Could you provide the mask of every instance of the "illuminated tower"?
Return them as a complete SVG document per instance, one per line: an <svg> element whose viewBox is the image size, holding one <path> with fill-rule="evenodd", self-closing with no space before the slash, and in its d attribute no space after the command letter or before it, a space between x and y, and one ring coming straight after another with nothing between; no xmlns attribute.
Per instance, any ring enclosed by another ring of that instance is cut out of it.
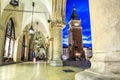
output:
<svg viewBox="0 0 120 80"><path fill-rule="evenodd" d="M69 52L69 58L70 60L74 60L79 59L77 60L81 59L85 59L85 55L83 50L82 41L82 31L81 22L82 21L78 20L78 16L76 12L76 10L74 7L72 13L71 17L71 21L69 23L69 30L68 31L69 33L68 36L69 34L68 39L69 48L68 46Z"/></svg>

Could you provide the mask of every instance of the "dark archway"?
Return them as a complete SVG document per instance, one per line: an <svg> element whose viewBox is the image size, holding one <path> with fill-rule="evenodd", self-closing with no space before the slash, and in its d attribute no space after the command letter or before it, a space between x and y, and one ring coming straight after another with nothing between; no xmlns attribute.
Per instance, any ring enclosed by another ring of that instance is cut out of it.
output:
<svg viewBox="0 0 120 80"><path fill-rule="evenodd" d="M25 49L26 45L25 38L25 34L23 37L22 46L21 57L21 61L24 61L25 57Z"/></svg>

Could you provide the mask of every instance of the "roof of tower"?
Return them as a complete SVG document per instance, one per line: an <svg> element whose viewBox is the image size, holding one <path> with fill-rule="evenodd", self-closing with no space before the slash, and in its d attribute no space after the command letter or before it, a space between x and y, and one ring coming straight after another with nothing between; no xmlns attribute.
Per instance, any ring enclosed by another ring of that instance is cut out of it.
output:
<svg viewBox="0 0 120 80"><path fill-rule="evenodd" d="M78 20L78 15L76 11L76 8L73 8L71 18L71 20Z"/></svg>

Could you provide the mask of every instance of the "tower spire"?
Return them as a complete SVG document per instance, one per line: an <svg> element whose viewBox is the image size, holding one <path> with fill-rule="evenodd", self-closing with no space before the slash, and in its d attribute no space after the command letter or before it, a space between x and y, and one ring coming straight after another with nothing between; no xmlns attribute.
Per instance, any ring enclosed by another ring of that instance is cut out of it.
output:
<svg viewBox="0 0 120 80"><path fill-rule="evenodd" d="M73 4L73 8L71 18L71 20L78 20L78 16L76 11L75 4Z"/></svg>

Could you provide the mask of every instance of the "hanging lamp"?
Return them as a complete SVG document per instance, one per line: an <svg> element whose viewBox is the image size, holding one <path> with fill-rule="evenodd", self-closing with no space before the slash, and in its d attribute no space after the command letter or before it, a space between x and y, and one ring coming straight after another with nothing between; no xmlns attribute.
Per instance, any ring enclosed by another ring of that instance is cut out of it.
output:
<svg viewBox="0 0 120 80"><path fill-rule="evenodd" d="M33 23L33 16L34 10L35 2L32 2L32 8L33 6L32 13L32 17L31 26L29 30L29 34L32 35L34 34Z"/></svg>

